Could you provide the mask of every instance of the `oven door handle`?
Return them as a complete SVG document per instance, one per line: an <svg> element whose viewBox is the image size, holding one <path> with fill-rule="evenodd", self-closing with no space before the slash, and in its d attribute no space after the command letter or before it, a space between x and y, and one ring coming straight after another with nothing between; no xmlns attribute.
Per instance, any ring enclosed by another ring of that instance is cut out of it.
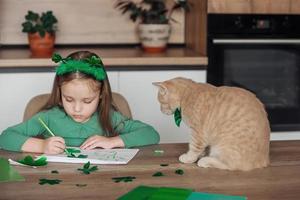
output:
<svg viewBox="0 0 300 200"><path fill-rule="evenodd" d="M212 40L213 44L300 44L300 39L214 39Z"/></svg>

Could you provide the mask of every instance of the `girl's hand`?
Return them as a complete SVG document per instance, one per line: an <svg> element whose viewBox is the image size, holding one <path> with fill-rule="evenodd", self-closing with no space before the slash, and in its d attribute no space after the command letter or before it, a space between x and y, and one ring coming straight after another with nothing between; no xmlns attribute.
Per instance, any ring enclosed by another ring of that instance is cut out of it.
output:
<svg viewBox="0 0 300 200"><path fill-rule="evenodd" d="M108 137L97 135L96 135L89 137L80 147L81 149L90 150L95 148L98 147L106 149L111 149L117 147L124 147L124 145L123 141L119 136L113 137Z"/></svg>
<svg viewBox="0 0 300 200"><path fill-rule="evenodd" d="M58 137L54 136L56 137L51 137L44 140L44 145L43 152L46 154L59 154L65 151L63 150L66 148L64 139L62 137Z"/></svg>

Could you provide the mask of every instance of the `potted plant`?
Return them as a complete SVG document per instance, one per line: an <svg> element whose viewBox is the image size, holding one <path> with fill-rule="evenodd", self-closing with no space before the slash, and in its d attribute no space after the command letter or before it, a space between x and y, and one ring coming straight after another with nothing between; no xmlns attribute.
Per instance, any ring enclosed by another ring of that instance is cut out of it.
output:
<svg viewBox="0 0 300 200"><path fill-rule="evenodd" d="M139 1L123 0L117 0L116 7L121 10L123 14L129 12L130 14L130 18L134 23L139 19L138 31L140 39L143 49L147 52L161 52L165 50L171 31L170 20L176 21L171 18L172 14L176 10L182 9L188 11L189 7L188 0L173 0L173 6L172 4L168 10L165 0L143 0Z"/></svg>
<svg viewBox="0 0 300 200"><path fill-rule="evenodd" d="M22 32L28 33L28 37L30 49L32 54L32 57L51 57L52 54L54 50L55 36L56 26L54 25L58 22L56 18L53 14L52 11L43 12L41 15L32 11L28 11L27 15L25 17L25 22L21 24L23 27Z"/></svg>

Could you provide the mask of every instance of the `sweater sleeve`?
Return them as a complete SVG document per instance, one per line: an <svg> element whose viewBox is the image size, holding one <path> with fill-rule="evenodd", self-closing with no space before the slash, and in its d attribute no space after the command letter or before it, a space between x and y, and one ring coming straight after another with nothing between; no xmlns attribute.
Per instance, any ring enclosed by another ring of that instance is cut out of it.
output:
<svg viewBox="0 0 300 200"><path fill-rule="evenodd" d="M126 148L128 148L147 145L155 144L159 143L160 137L157 131L151 126L147 124L140 121L136 120L129 119L118 112L114 112L112 116L112 123L114 127L114 128L119 134L124 143Z"/></svg>
<svg viewBox="0 0 300 200"><path fill-rule="evenodd" d="M0 148L7 150L14 151L21 151L21 149L26 140L30 138L31 137L36 136L45 132L46 131L44 127L42 127L38 120L40 116L45 122L48 121L48 117L46 112L40 112L34 116L30 119L24 122L8 128L4 130L0 136Z"/></svg>

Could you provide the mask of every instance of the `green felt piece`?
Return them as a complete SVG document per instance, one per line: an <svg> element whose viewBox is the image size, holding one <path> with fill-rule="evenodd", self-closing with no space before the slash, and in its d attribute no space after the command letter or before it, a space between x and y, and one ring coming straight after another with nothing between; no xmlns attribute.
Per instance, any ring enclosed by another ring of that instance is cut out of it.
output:
<svg viewBox="0 0 300 200"><path fill-rule="evenodd" d="M165 167L165 166L169 166L169 164L160 164L160 166Z"/></svg>
<svg viewBox="0 0 300 200"><path fill-rule="evenodd" d="M220 194L206 193L198 192L194 192L186 199L189 200L200 200L198 199L205 200L245 200L248 198L241 196L232 196Z"/></svg>
<svg viewBox="0 0 300 200"><path fill-rule="evenodd" d="M0 157L0 183L2 182L19 181L23 181L25 180L24 177L19 174L18 171L13 168L9 163L8 159Z"/></svg>
<svg viewBox="0 0 300 200"><path fill-rule="evenodd" d="M77 187L86 187L88 185L86 184L76 184Z"/></svg>
<svg viewBox="0 0 300 200"><path fill-rule="evenodd" d="M119 182L132 182L134 178L135 180L136 178L137 177L130 176L126 176L124 177L114 177L111 179L115 181L114 182L118 183Z"/></svg>
<svg viewBox="0 0 300 200"><path fill-rule="evenodd" d="M56 170L52 170L51 173L55 174L59 174L60 173Z"/></svg>
<svg viewBox="0 0 300 200"><path fill-rule="evenodd" d="M179 128L182 118L181 113L181 109L179 108L177 108L174 113L174 117L175 123Z"/></svg>
<svg viewBox="0 0 300 200"><path fill-rule="evenodd" d="M33 166L43 166L47 165L47 158L43 156L36 160L34 160L32 156L29 155L25 157L24 158L17 161L18 162L26 165Z"/></svg>
<svg viewBox="0 0 300 200"><path fill-rule="evenodd" d="M165 175L161 172L157 172L152 175L154 177L164 176Z"/></svg>
<svg viewBox="0 0 300 200"><path fill-rule="evenodd" d="M38 183L41 185L47 184L51 185L60 184L61 181L62 183L62 180L56 179L46 179L42 178L44 179L39 179L40 182Z"/></svg>
<svg viewBox="0 0 300 200"><path fill-rule="evenodd" d="M147 200L149 196L151 196L153 192L154 192L158 189L154 187L144 186L142 185L137 187L125 194L118 198L116 199L119 200Z"/></svg>
<svg viewBox="0 0 300 200"><path fill-rule="evenodd" d="M96 166L90 166L90 162L88 162L84 164L83 168L78 168L79 171L81 171L85 174L90 174L90 173L98 170L98 167Z"/></svg>
<svg viewBox="0 0 300 200"><path fill-rule="evenodd" d="M190 195L193 192L192 189L177 188L169 187L161 187L152 193L152 195L146 200L164 200L168 199L177 200L186 200Z"/></svg>
<svg viewBox="0 0 300 200"><path fill-rule="evenodd" d="M176 171L175 169L175 173L179 175L183 175L184 173L185 172L181 169L177 169Z"/></svg>

